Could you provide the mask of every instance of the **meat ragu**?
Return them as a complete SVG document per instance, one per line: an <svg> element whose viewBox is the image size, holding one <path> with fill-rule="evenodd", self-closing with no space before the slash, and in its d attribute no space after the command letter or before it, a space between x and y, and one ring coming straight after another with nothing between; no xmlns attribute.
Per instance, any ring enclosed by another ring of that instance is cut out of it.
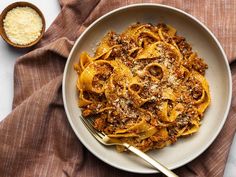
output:
<svg viewBox="0 0 236 177"><path fill-rule="evenodd" d="M78 75L77 87L79 94L79 106L82 110L82 116L88 119L95 118L94 125L96 129L105 133L112 138L119 138L121 141L126 142L144 151L161 148L171 144L177 141L179 137L190 135L198 131L204 112L210 103L210 95L208 83L204 76L208 65L192 49L191 45L187 42L185 38L176 34L176 29L169 25L163 24L143 24L139 23L129 26L125 31L120 34L112 31L107 33L98 45L93 57L86 52L81 53L79 63L74 65ZM126 151L122 147L117 147L119 151Z"/></svg>

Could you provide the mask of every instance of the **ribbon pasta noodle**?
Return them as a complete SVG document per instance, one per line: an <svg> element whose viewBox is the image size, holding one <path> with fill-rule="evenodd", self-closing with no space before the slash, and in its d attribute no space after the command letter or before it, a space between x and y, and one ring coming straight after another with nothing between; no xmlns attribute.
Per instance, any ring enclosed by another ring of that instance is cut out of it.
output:
<svg viewBox="0 0 236 177"><path fill-rule="evenodd" d="M208 83L205 77L205 71L208 67L206 63L192 50L191 46L187 43L185 38L176 34L176 29L169 25L163 24L154 25L137 23L128 27L125 31L120 34L113 32L108 32L100 42L93 56L84 51L80 55L79 61L74 67L78 74L77 86L78 92L78 103L84 117L89 119L94 118L94 126L97 130L105 132L109 136L113 138L118 138L122 141L129 143L143 151L161 148L174 143L181 137L190 135L198 131L205 111L209 105L211 98ZM123 147L117 146L118 151L126 151Z"/></svg>

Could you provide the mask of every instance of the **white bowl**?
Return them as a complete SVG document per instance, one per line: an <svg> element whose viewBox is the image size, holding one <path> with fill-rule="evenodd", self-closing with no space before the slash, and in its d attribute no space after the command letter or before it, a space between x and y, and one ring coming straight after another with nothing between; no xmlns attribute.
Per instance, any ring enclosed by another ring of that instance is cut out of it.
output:
<svg viewBox="0 0 236 177"><path fill-rule="evenodd" d="M210 106L205 113L199 132L187 138L179 139L175 144L160 150L153 150L147 154L158 160L169 168L174 169L183 165L189 162L201 154L215 139L222 128L227 117L230 106L232 94L232 85L230 69L227 60L226 56L220 44L212 33L200 22L195 18L185 12L175 8L158 4L135 4L129 6L118 8L103 16L90 25L77 40L68 58L65 68L63 82L63 97L65 109L70 123L75 133L87 149L103 161L117 168L127 171L139 173L153 173L158 172L143 161L143 160L130 153L118 153L115 148L105 147L95 140L84 126L79 117L81 112L77 105L77 93L76 86L77 74L73 68L73 64L78 62L79 58L79 54L83 51L87 51L91 54L93 54L92 50L96 45L108 31L113 30L117 32L121 32L133 23L138 22L151 23L156 24L162 22L171 25L176 28L179 35L186 37L187 41L192 45L194 51L197 51L198 55L203 58L209 66L209 68L206 73L206 77L209 82L212 101Z"/></svg>

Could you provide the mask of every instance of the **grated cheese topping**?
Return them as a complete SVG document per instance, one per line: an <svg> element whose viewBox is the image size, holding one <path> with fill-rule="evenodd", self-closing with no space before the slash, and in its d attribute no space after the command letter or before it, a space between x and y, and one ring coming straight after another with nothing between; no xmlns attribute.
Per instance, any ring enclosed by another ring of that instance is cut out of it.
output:
<svg viewBox="0 0 236 177"><path fill-rule="evenodd" d="M22 45L26 45L37 40L41 33L43 26L42 18L40 16L35 10L29 7L16 7L11 10L7 13L5 19L2 21L4 22L3 26L6 34L9 40L16 44Z"/></svg>

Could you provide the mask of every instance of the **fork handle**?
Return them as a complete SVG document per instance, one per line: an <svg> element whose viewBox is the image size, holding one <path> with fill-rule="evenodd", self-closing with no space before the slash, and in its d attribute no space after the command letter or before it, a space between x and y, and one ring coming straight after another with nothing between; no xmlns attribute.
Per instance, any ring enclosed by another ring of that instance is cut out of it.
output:
<svg viewBox="0 0 236 177"><path fill-rule="evenodd" d="M177 175L170 170L164 166L159 162L155 160L143 152L133 146L130 145L126 143L123 144L123 145L132 152L140 157L150 164L158 170L164 174L169 177L178 177Z"/></svg>

